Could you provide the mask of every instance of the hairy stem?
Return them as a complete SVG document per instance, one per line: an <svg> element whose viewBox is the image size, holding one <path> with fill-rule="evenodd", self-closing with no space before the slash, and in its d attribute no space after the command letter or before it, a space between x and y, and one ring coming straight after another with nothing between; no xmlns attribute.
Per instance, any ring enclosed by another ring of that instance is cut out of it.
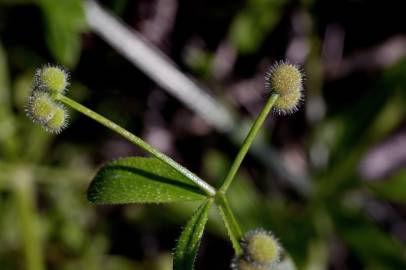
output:
<svg viewBox="0 0 406 270"><path fill-rule="evenodd" d="M240 166L250 147L253 142L256 135L266 118L273 106L279 96L278 94L272 94L267 101L265 105L252 126L239 151L232 165L231 166L229 171L225 178L221 187L219 190L220 193L225 194L232 182Z"/></svg>
<svg viewBox="0 0 406 270"><path fill-rule="evenodd" d="M243 252L240 244L240 240L243 238L242 232L236 219L232 211L228 201L224 194L219 193L217 196L216 205L222 218L226 228L233 247L237 256L241 256Z"/></svg>
<svg viewBox="0 0 406 270"><path fill-rule="evenodd" d="M180 173L192 181L204 192L211 197L215 196L216 190L211 186L203 180L193 173L186 168L181 165L149 144L125 129L115 123L95 112L82 105L67 97L63 95L58 93L54 93L53 98L61 102L75 110L85 115L101 124L122 136L139 147L143 149L149 153L163 162L167 164Z"/></svg>

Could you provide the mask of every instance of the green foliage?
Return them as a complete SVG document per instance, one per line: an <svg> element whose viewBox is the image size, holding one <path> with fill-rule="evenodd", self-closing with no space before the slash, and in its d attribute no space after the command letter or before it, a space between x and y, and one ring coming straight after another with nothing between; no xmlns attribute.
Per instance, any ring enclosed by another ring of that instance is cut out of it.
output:
<svg viewBox="0 0 406 270"><path fill-rule="evenodd" d="M86 22L83 7L83 1L79 0L37 0L42 10L46 26L46 40L50 49L56 60L65 65L71 67L75 65L79 59L81 48L81 35L86 28Z"/></svg>
<svg viewBox="0 0 406 270"><path fill-rule="evenodd" d="M208 199L200 206L192 216L186 225L182 232L175 249L173 264L173 270L192 270L194 267L194 262L197 255L198 250L203 232L208 219L208 213L210 209L213 202L213 199Z"/></svg>
<svg viewBox="0 0 406 270"><path fill-rule="evenodd" d="M390 269L406 269L406 259L404 255L404 247L401 243L394 239L389 235L383 232L381 229L366 218L360 212L355 209L345 209L345 207L340 207L334 206L330 208L339 232L352 250L359 258L364 263L371 267L367 269L389 270Z"/></svg>
<svg viewBox="0 0 406 270"><path fill-rule="evenodd" d="M5 156L11 156L14 152L16 147L14 139L12 139L15 131L15 124L10 103L11 99L10 92L10 87L8 67L7 68L8 62L6 56L6 52L4 51L3 46L0 39L0 148Z"/></svg>
<svg viewBox="0 0 406 270"><path fill-rule="evenodd" d="M239 226L240 226L236 219L235 218L228 201L225 196L221 195L217 198L216 204L218 208L220 214L223 220L228 233L228 235L232 243L233 247L235 251L238 256L242 255L242 249L239 242L242 238L242 232Z"/></svg>
<svg viewBox="0 0 406 270"><path fill-rule="evenodd" d="M231 8L226 12L235 19L219 25L218 29L206 29L204 25L193 31L193 36L179 35L191 44L177 40L174 48L169 36L165 41L169 46L168 54L183 55L185 67L219 94L224 93L230 106L242 103L243 109L236 107L237 117L256 110L258 101L248 88L240 92L238 86L258 79L247 75L263 68L263 64L280 57L285 46L302 44L297 51L310 49L306 57L306 78L307 113L283 122L275 118L276 132L263 131L263 143L251 153L250 161L240 170L227 194L237 219L223 205L219 207L232 238L241 226L243 232L256 227L272 229L287 253L274 270L301 269L326 269L338 260L349 269L390 270L405 269L405 245L400 234L404 225L403 205L406 200L406 174L404 169L393 169L390 175L365 183L357 171L361 160L371 148L391 138L405 120L406 106L406 59L389 66L391 57L383 59L380 53L362 62L363 46L347 39L341 65L336 67L337 75L344 66L348 74L338 78L323 64L329 62L328 50L320 52L328 43L328 28L322 1L303 1L285 4L287 0L249 0L234 14ZM228 238L220 215L203 213L211 200L197 186L182 174L154 158L128 158L137 160L136 174L132 165L119 169L109 164L98 172L100 190L89 189L89 193L107 189L94 203L111 203L180 202L163 206L135 205L95 208L82 195L94 170L92 161L114 155L100 156L99 148L87 136L77 137L71 135L82 128L76 123L64 136L50 136L27 120L23 113L34 67L53 60L43 59L48 49L57 62L70 66L77 64L81 51L81 34L87 29L81 0L0 0L0 34L3 38L0 51L0 269L43 269L170 270L173 256L139 246L144 241L135 241L116 252L122 240L115 235L123 225L142 237L158 239L159 248L168 245L167 229L172 230L202 203L185 227L176 249L175 267L192 268L204 228L219 237ZM114 98L108 98L110 109L103 106L107 100L99 94L116 90L114 96L131 94L125 91L139 81L134 78L126 81L127 71L108 68L109 75L123 79L119 84L103 86L111 80L94 80L89 70L96 52L99 63L111 63L113 68L124 61L102 42L90 35L87 40L91 46L74 74L92 84L95 96L85 102L105 112L112 110L119 115ZM211 134L210 146L222 144L221 150L209 155L206 147L192 154L206 156L209 167L201 169L199 163L193 164L206 176L220 185L231 162L227 152L233 152L224 135ZM126 21L141 27L140 21L131 18L136 3L126 0L112 0L102 2ZM137 130L147 127L136 120L150 118L132 114L143 112L143 108L131 103L136 110L126 108L131 117L119 121ZM221 61L235 63L223 82L219 82L213 71ZM315 120L311 116L315 99L327 109ZM387 217L371 211L371 202L390 209ZM24 14L38 22L38 15L43 15L43 25L28 25L33 32L23 30L32 20L25 20ZM170 36L179 37L178 33L190 24L176 24ZM324 150L325 163L312 162L313 156L324 156L314 149ZM301 176L293 179L283 167L285 163ZM119 253L129 250L134 254L147 257L139 260ZM216 7L210 9L211 14L222 16L224 12ZM230 8L228 1L217 1L221 7ZM146 1L140 10L148 10L151 1ZM158 110L169 108L162 100ZM198 46L190 55L185 48ZM179 1L180 13L184 12L184 3ZM105 143L104 132L96 136ZM269 152L271 141L279 142ZM237 127L233 134L243 135ZM44 38L48 48L41 48ZM22 171L30 181L23 181ZM145 96L139 93L136 103ZM225 42L228 52L222 51ZM283 24L277 24L283 15ZM352 47L358 49L349 55ZM362 67L371 61L374 65ZM305 124L295 125L305 119ZM231 85L230 91L222 90ZM170 122L166 128L174 128Z"/></svg>
<svg viewBox="0 0 406 270"><path fill-rule="evenodd" d="M276 25L280 17L280 11L286 0L251 0L247 2L247 7L240 12L233 21L230 32L231 40L239 51L244 54L248 54L257 51L262 44L265 38Z"/></svg>
<svg viewBox="0 0 406 270"><path fill-rule="evenodd" d="M380 181L376 181L376 183L371 183L369 186L375 193L378 197L386 199L392 201L402 203L406 201L406 169L402 169L390 176L386 179L381 179Z"/></svg>
<svg viewBox="0 0 406 270"><path fill-rule="evenodd" d="M164 163L155 158L129 157L117 160L109 163L100 169L90 185L88 192L88 200L94 203L111 203L115 204L122 203L161 203L185 201L201 200L205 198L199 189L187 178Z"/></svg>

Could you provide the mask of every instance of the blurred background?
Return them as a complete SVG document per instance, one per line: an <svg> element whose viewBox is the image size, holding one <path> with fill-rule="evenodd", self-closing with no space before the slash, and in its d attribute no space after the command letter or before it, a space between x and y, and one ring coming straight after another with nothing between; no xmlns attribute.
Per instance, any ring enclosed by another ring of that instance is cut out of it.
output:
<svg viewBox="0 0 406 270"><path fill-rule="evenodd" d="M171 251L195 204L94 206L86 202L86 189L97 169L107 160L128 155L146 155L143 151L83 116L72 112L69 127L58 136L48 134L27 119L24 108L35 69L47 63L62 64L72 72L69 96L129 129L215 185L224 177L252 120L265 102L264 73L273 62L286 59L301 65L305 74L305 99L299 112L288 116L270 116L229 192L230 202L244 230L262 227L273 231L299 269L315 270L322 269L406 269L406 30L403 1L353 0L221 0L106 0L97 2L76 0L0 0L0 270L23 269L34 270L51 269L160 270L171 269ZM219 216L213 210L196 263L196 269L228 269L233 252Z"/></svg>

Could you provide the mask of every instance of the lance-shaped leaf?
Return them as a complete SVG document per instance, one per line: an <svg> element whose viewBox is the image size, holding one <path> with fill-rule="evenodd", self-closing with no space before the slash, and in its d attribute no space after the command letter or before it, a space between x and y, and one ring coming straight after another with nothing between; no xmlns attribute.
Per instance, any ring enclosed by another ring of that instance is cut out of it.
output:
<svg viewBox="0 0 406 270"><path fill-rule="evenodd" d="M199 200L205 199L205 196L193 182L166 164L155 158L133 157L127 157L109 163L100 169L93 180L88 190L88 200L93 203L112 204L137 203L160 203Z"/></svg>
<svg viewBox="0 0 406 270"><path fill-rule="evenodd" d="M194 263L198 250L203 232L208 219L208 213L213 202L213 200L209 199L202 204L196 211L188 222L183 230L176 246L174 255L173 264L173 270L192 270L194 267Z"/></svg>

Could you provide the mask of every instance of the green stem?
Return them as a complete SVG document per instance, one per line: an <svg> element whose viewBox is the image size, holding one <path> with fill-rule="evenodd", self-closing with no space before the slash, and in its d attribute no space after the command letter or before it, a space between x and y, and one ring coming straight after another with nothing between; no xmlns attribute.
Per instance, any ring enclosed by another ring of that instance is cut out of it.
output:
<svg viewBox="0 0 406 270"><path fill-rule="evenodd" d="M272 94L267 101L265 105L260 113L256 119L248 134L243 143L228 173L224 180L222 185L218 192L225 194L227 190L231 184L239 168L251 145L258 131L262 125L273 106L279 96L276 94Z"/></svg>
<svg viewBox="0 0 406 270"><path fill-rule="evenodd" d="M217 196L216 205L222 218L226 228L233 247L237 256L241 256L243 253L240 243L241 238L242 239L243 235L238 223L232 211L228 201L224 194L219 193Z"/></svg>
<svg viewBox="0 0 406 270"><path fill-rule="evenodd" d="M18 207L20 220L19 224L21 233L21 239L24 244L25 262L26 266L25 269L30 270L43 270L44 268L39 230L38 217L36 214L34 193L32 179L30 172L22 168L16 168L13 174L13 179L15 193L16 203Z"/></svg>
<svg viewBox="0 0 406 270"><path fill-rule="evenodd" d="M53 98L61 102L75 110L85 115L119 134L128 140L146 151L163 162L170 166L177 171L192 181L203 191L209 196L212 197L216 195L216 190L211 186L203 180L193 173L175 161L171 158L159 151L152 146L130 132L115 123L95 112L82 105L67 97L58 93L53 94Z"/></svg>

